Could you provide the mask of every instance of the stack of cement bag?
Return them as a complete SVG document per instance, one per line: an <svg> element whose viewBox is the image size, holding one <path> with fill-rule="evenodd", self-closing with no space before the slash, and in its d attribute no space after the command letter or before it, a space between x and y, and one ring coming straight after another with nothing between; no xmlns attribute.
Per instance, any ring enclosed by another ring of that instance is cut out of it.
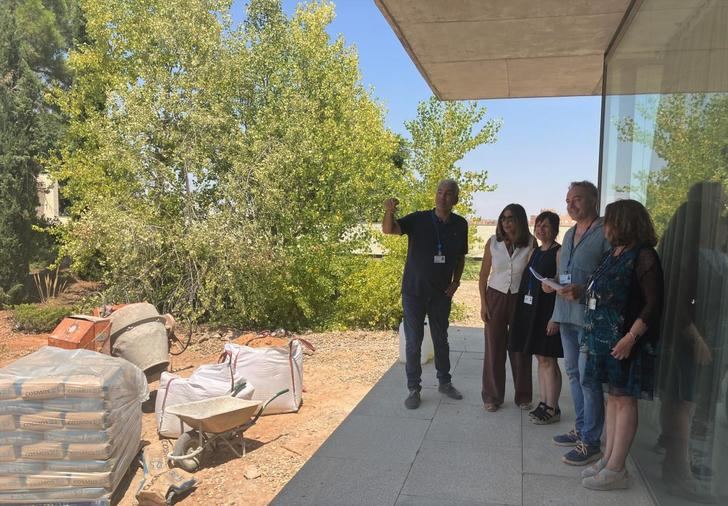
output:
<svg viewBox="0 0 728 506"><path fill-rule="evenodd" d="M92 501L109 498L123 477L139 450L141 434L141 404L148 396L147 380L139 368L126 361L87 350L67 350L51 347L46 347L0 370L0 503L30 503L62 501Z"/></svg>

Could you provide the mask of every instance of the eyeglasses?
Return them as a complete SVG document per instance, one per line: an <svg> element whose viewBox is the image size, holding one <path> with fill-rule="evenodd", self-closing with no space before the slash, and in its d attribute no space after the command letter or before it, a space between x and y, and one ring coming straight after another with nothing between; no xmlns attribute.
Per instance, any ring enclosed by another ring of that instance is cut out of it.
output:
<svg viewBox="0 0 728 506"><path fill-rule="evenodd" d="M514 216L512 215L503 215L500 220L502 222L512 221L514 220Z"/></svg>

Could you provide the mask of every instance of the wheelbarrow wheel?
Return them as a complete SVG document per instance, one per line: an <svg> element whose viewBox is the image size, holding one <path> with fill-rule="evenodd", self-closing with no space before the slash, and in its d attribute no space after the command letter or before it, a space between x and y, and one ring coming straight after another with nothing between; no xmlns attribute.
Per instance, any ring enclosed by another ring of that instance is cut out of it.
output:
<svg viewBox="0 0 728 506"><path fill-rule="evenodd" d="M190 431L182 434L177 440L173 450L172 455L177 456L183 456L194 451L199 448L199 434L195 431ZM180 459L175 461L176 465L186 471L193 473L200 468L201 454L187 459Z"/></svg>

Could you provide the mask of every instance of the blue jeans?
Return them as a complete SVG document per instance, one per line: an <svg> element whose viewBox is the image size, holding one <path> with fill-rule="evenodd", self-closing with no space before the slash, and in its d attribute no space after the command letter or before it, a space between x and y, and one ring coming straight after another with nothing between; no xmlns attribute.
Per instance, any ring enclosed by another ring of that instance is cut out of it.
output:
<svg viewBox="0 0 728 506"><path fill-rule="evenodd" d="M576 414L575 429L580 438L589 447L599 447L604 423L604 401L602 389L594 390L583 386L581 382L585 368L587 353L580 350L580 343L584 328L575 324L561 323L560 328L564 356L565 368L569 383Z"/></svg>
<svg viewBox="0 0 728 506"><path fill-rule="evenodd" d="M425 316L428 316L433 345L437 377L441 385L451 382L448 337L449 316L451 308L452 298L443 295L423 296L402 295L402 301L404 313L404 326L406 349L406 365L407 385L409 390L421 390L421 379L422 369L420 361L421 357L421 347L424 335L424 324Z"/></svg>

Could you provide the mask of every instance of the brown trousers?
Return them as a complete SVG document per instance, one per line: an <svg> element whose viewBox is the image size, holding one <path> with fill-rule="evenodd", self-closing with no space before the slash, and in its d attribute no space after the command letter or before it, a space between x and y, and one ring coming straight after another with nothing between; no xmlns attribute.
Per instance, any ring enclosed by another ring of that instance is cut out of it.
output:
<svg viewBox="0 0 728 506"><path fill-rule="evenodd" d="M485 351L482 381L482 398L484 403L489 403L500 405L504 402L505 386L505 365L510 323L515 311L518 297L517 293L504 294L488 286L486 294L486 299L490 318L485 327ZM532 399L532 355L519 352L508 352L515 389L515 403L519 405L531 403Z"/></svg>

